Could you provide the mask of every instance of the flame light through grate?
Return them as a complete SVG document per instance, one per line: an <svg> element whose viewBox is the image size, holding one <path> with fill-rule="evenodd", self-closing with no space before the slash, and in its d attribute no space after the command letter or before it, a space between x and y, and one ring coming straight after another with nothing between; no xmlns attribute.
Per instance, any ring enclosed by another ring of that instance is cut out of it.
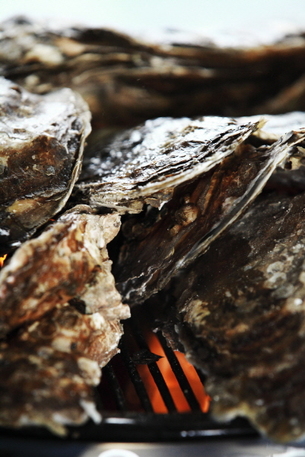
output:
<svg viewBox="0 0 305 457"><path fill-rule="evenodd" d="M171 349L163 348L159 338L153 332L150 336L148 344L151 352L162 357L156 363L161 373L173 399L177 412L189 412L193 409L199 409L203 412L207 412L209 407L210 398L205 392L199 376L196 370L187 360L181 352L173 352ZM147 390L154 412L159 413L167 413L167 408L160 394L158 387L152 378L147 365L140 365L138 370L144 382L147 386Z"/></svg>
<svg viewBox="0 0 305 457"><path fill-rule="evenodd" d="M106 409L118 410L128 412L132 411L162 414L173 413L186 413L190 412L205 413L209 410L210 397L205 393L203 385L204 380L202 375L187 361L184 355L171 349L160 331L153 332L153 322L144 310L140 309L135 311L132 318L124 323L124 334L120 346L121 352L103 369L102 388L102 400ZM108 404L110 397L117 399L112 405Z"/></svg>
<svg viewBox="0 0 305 457"><path fill-rule="evenodd" d="M3 255L5 256L0 257L0 268L2 268L4 264L5 260L7 256L7 254Z"/></svg>
<svg viewBox="0 0 305 457"><path fill-rule="evenodd" d="M236 419L229 423L222 424L213 420L207 410L210 400L204 391L205 377L184 359L183 355L174 351L169 347L160 331L154 332L156 322L144 306L132 310L132 317L124 322L124 334L121 340L119 353L104 367L101 382L96 391L96 401L103 418L101 424L88 423L81 427L69 429L69 437L78 439L117 442L149 442L203 439L204 437L257 435L256 431L244 419ZM11 436L42 437L50 438L50 432L36 427L10 431ZM9 431L5 429L1 431L6 437Z"/></svg>

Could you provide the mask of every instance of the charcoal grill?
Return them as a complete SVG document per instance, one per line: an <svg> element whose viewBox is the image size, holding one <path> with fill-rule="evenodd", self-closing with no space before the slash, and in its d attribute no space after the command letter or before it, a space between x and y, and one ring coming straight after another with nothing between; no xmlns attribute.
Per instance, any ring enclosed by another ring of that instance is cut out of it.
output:
<svg viewBox="0 0 305 457"><path fill-rule="evenodd" d="M160 331L154 331L154 318L145 308L139 307L133 311L132 318L124 322L124 334L120 343L120 351L103 370L102 382L97 390L97 402L103 413L103 420L101 424L88 423L81 427L71 427L65 440L54 436L46 430L35 427L24 428L19 430L1 429L0 450L1 457L25 457L38 455L42 457L60 456L71 457L118 457L185 456L194 456L207 455L214 457L278 456L296 457L305 456L305 449L301 444L297 447L274 445L260 437L247 420L238 418L226 424L215 422L208 412L204 412L183 367L180 363L174 351L169 347ZM188 406L188 411L180 412L174 397L158 364L158 354L152 353L149 342L152 336L158 339ZM163 402L166 413L157 413L149 395L148 383L153 382ZM146 366L150 376L145 378L138 366ZM197 370L198 383L204 384L204 376ZM250 454L243 454L247 448Z"/></svg>
<svg viewBox="0 0 305 457"><path fill-rule="evenodd" d="M100 397L103 403L102 408L105 412L103 425L96 428L104 428L108 440L117 440L118 435L126 441L163 441L193 439L212 436L255 435L255 431L246 420L239 419L225 425L214 421L208 413L204 413L185 372L173 350L169 347L160 331L154 331L154 319L147 309L139 306L133 313L133 317L124 323L124 335L121 340L120 347L120 353L103 369L103 381L99 387ZM179 412L174 396L167 384L166 378L158 365L158 354L151 353L150 342L153 337L157 337L187 404L188 412ZM148 392L149 383L153 383L164 403L165 413L157 413ZM143 376L139 369L145 364L151 376ZM204 384L204 376L197 370L198 383Z"/></svg>

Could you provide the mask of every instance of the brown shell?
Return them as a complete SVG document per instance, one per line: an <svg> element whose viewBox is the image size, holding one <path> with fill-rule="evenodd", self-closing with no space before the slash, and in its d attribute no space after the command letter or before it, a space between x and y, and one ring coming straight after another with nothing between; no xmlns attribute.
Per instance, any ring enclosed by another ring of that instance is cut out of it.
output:
<svg viewBox="0 0 305 457"><path fill-rule="evenodd" d="M7 265L0 271L0 332L2 336L27 321L34 321L56 306L72 299L80 301L84 309L91 313L103 310L107 319L124 318L129 316L128 308L122 305L120 296L115 287L113 277L111 273L111 262L108 257L106 245L117 233L120 227L120 218L118 214L100 216L91 213L89 208L76 208L62 216L56 223L52 224L37 237L24 243L14 254Z"/></svg>
<svg viewBox="0 0 305 457"><path fill-rule="evenodd" d="M263 40L252 38L251 43L245 37L229 41L200 37L195 40L191 37L177 42L176 35L164 39L142 40L114 31L102 28L90 28L75 26L62 28L24 18L15 18L0 23L0 73L17 82L33 92L44 93L59 87L70 87L80 92L89 104L95 123L99 125L134 125L146 119L161 116L177 116L214 115L237 116L256 113L274 113L305 109L304 93L305 49L304 33L300 32Z"/></svg>
<svg viewBox="0 0 305 457"><path fill-rule="evenodd" d="M94 387L99 383L101 373L97 363L87 357L58 351L50 346L48 340L43 338L35 342L21 340L16 336L8 342L1 342L0 347L0 422L1 426L21 427L34 425L48 427L52 432L62 435L66 434L66 425L80 425L87 421L89 417L96 422L100 422L101 415L96 408L94 394Z"/></svg>
<svg viewBox="0 0 305 457"><path fill-rule="evenodd" d="M58 305L50 311L43 315L40 319L21 327L18 333L18 338L22 345L24 341L38 344L42 342L47 346L59 351L73 354L77 356L81 355L97 362L100 367L106 365L111 358L118 352L118 344L123 330L119 319L130 317L127 308L124 314L121 312L111 319L100 310L94 313L88 314L84 314L69 303Z"/></svg>
<svg viewBox="0 0 305 457"><path fill-rule="evenodd" d="M85 138L90 133L90 114L87 106L80 96L74 93L69 89L63 89L44 96L30 94L19 86L2 78L0 82L1 101L0 114L0 253L6 253L11 249L17 246L37 229L63 208L80 173Z"/></svg>
<svg viewBox="0 0 305 457"><path fill-rule="evenodd" d="M67 425L80 425L90 418L97 423L102 419L97 409L94 396L94 388L100 381L101 369L118 351L118 344L123 331L120 320L130 317L129 307L122 304L120 296L116 289L106 246L118 233L120 226L119 214L96 215L86 206L78 206L67 212L35 238L25 242L18 248L0 273L0 330L2 339L0 345L0 426L20 427L30 425L38 425L47 427L57 434L65 434Z"/></svg>

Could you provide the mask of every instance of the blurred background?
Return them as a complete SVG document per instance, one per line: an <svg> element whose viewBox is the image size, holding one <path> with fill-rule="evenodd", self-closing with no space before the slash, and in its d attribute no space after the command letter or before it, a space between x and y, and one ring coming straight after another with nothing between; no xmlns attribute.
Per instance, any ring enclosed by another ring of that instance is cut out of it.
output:
<svg viewBox="0 0 305 457"><path fill-rule="evenodd" d="M169 28L173 28L207 35L217 30L244 32L246 30L257 31L261 34L268 33L269 28L276 29L294 26L305 28L305 7L304 0L256 0L251 2L243 0L158 0L75 0L71 1L59 0L14 0L8 3L1 0L0 16L1 21L17 14L25 14L34 18L53 19L81 24L114 28L121 31L143 33Z"/></svg>

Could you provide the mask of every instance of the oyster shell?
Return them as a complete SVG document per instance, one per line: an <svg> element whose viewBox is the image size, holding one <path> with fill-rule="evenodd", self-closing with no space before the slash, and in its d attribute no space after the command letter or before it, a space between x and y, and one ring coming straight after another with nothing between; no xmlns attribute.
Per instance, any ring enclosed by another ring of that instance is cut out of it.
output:
<svg viewBox="0 0 305 457"><path fill-rule="evenodd" d="M259 129L260 121L251 123L246 121L242 124L238 124L235 119L216 117L206 117L193 120L188 118L175 119L171 118L159 118L147 121L142 125L119 134L107 145L97 144L93 153L88 149L85 157L91 156L85 160L82 174L76 188L79 192L79 198L93 207L107 207L123 213L139 213L145 204L160 208L172 198L175 187L192 180L198 176L209 171L231 154L254 132Z"/></svg>
<svg viewBox="0 0 305 457"><path fill-rule="evenodd" d="M94 388L100 381L101 369L118 351L118 344L123 331L120 320L130 317L129 307L122 304L120 296L116 289L106 246L118 233L120 226L119 214L97 215L88 207L78 206L67 212L35 238L24 242L3 268L0 274L0 334L3 339L0 345L0 425L7 426L43 425L60 434L66 433L65 425L75 425L83 423L90 418L97 422L101 419L94 400Z"/></svg>
<svg viewBox="0 0 305 457"><path fill-rule="evenodd" d="M65 206L75 182L79 175L82 162L82 157L85 140L90 131L90 114L86 104L79 95L74 93L69 89L63 89L44 96L30 94L19 86L0 77L0 95L1 99L0 116L0 253L6 253L11 249L16 247Z"/></svg>
<svg viewBox="0 0 305 457"><path fill-rule="evenodd" d="M256 199L244 216L211 245L209 250L178 277L170 292L175 296L180 322L175 324L189 359L208 374L205 387L212 398L212 414L220 420L227 420L239 415L246 416L262 432L277 441L291 441L302 438L305 433L304 395L304 375L303 362L305 350L304 330L305 326L304 263L304 215L305 193L292 196L275 192L266 192Z"/></svg>
<svg viewBox="0 0 305 457"><path fill-rule="evenodd" d="M101 377L101 369L118 351L118 344L123 331L119 319L124 314L108 320L101 311L88 315L83 314L70 304L66 303L58 305L35 322L24 325L12 336L0 343L0 401L1 405L0 418L1 426L19 427L33 425L46 427L56 434L65 435L67 425L81 425L90 418L97 423L101 421L101 414L97 408L94 387L99 384ZM128 313L126 309L123 317L128 317Z"/></svg>
<svg viewBox="0 0 305 457"><path fill-rule="evenodd" d="M292 110L305 110L303 91L304 93L305 49L305 40L302 32L280 36L265 41L252 39L251 45L243 45L246 39L225 42L204 37L185 39L177 43L176 36L154 40L140 40L122 33L101 28L71 27L61 28L22 17L0 23L0 73L20 84L32 92L45 93L59 87L70 87L80 92L89 104L96 125L134 125L146 119L161 116L176 116L215 115L236 116L267 112L277 113Z"/></svg>
<svg viewBox="0 0 305 457"><path fill-rule="evenodd" d="M84 309L89 313L103 311L107 319L123 318L129 313L128 307L121 304L121 298L115 287L106 245L118 233L120 226L120 218L118 214L111 214L102 216L90 213L90 207L77 207L61 216L57 221L50 225L37 237L22 244L20 248L16 250L10 261L0 272L0 335L4 336L13 329L28 321L35 321L56 306L72 299L80 301Z"/></svg>
<svg viewBox="0 0 305 457"><path fill-rule="evenodd" d="M61 329L66 333L64 336L65 342L73 347L78 336L82 337L81 341L85 343L84 332L85 323L80 324L81 319L69 316L70 320L56 322L45 319L41 322L34 322L35 329L31 328L25 329L20 334L0 343L0 359L1 363L0 396L1 405L0 416L0 426L21 427L34 425L48 427L54 434L65 435L67 425L81 425L90 418L96 422L100 422L101 416L96 407L94 393L94 387L100 382L101 372L98 363L80 351L72 351L62 350L63 343L57 349L60 333L55 326L62 325ZM70 337L66 334L72 333L74 337ZM89 324L87 330L91 330ZM36 338L32 335L36 333Z"/></svg>
<svg viewBox="0 0 305 457"><path fill-rule="evenodd" d="M300 128L279 138L278 132L262 131L264 121L251 118L232 119L209 116L193 120L186 118L179 119L163 118L148 121L143 125L119 135L99 151L91 155L92 159L85 163L82 178L76 186L78 190L77 197L93 206L114 208L121 212L135 213L141 211L146 203L145 211L136 216L127 218L123 226L124 238L119 257L114 266L114 272L120 292L130 304L140 303L154 293L163 288L175 273L204 252L215 238L234 222L261 190L278 165L285 161L298 145L303 145L305 132ZM295 125L304 116L300 115L293 121Z"/></svg>

